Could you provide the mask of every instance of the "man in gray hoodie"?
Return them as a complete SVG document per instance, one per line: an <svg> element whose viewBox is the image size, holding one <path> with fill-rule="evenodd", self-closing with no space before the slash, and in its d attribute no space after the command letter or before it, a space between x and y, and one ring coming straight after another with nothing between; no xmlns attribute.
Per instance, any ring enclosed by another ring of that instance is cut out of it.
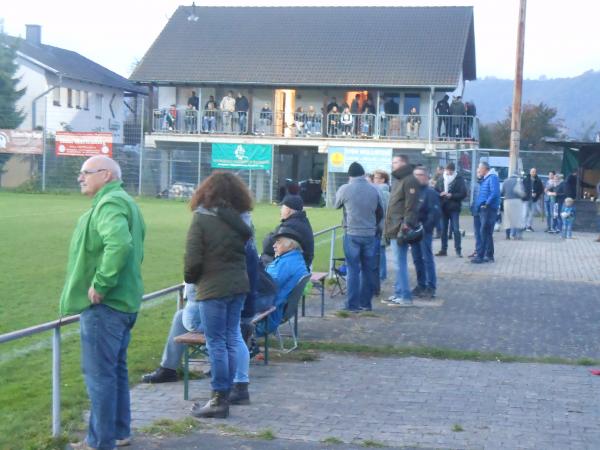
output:
<svg viewBox="0 0 600 450"><path fill-rule="evenodd" d="M372 267L376 264L377 246L377 232L379 223L384 216L379 193L376 188L367 181L363 167L357 162L353 162L348 169L349 183L343 185L337 190L335 208L343 208L343 225L345 232L343 243L347 269L347 301L344 309L353 312L372 309L372 300L375 283Z"/></svg>

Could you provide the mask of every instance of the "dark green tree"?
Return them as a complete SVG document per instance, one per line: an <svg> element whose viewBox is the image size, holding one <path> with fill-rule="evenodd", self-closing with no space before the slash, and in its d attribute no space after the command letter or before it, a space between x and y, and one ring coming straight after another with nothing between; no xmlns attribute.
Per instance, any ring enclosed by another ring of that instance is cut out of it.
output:
<svg viewBox="0 0 600 450"><path fill-rule="evenodd" d="M18 67L16 63L17 41L13 41L4 34L0 34L0 129L16 129L23 121L25 116L22 110L17 110L16 102L25 94L26 88L20 89L16 89L20 79L15 77Z"/></svg>

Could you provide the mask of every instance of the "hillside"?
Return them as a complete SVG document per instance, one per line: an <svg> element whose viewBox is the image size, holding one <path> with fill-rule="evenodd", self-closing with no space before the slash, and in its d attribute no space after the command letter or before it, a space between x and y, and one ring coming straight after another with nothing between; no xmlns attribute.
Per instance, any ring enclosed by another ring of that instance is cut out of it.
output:
<svg viewBox="0 0 600 450"><path fill-rule="evenodd" d="M593 137L596 132L600 131L600 72L588 71L576 77L551 79L525 80L523 87L523 101L531 103L543 102L552 107L556 108L565 128L564 132L568 137L575 138ZM483 123L489 123L505 118L512 102L513 80L491 78L487 78L468 83L465 88L464 99L474 101L477 107L477 113Z"/></svg>

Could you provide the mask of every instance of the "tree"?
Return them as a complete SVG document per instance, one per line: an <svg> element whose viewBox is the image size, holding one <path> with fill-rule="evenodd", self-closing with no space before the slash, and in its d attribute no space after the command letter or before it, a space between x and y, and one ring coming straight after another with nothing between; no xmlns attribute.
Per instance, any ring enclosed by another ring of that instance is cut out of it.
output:
<svg viewBox="0 0 600 450"><path fill-rule="evenodd" d="M560 130L562 126L562 122L557 117L557 110L543 103L535 104L525 104L522 109L521 124L521 143L520 148L524 150L543 150L548 148L542 138L558 138L561 134ZM508 109L507 116L504 120L488 125L482 125L480 128L480 144L482 148L497 148L508 149L510 145L511 121L511 111Z"/></svg>
<svg viewBox="0 0 600 450"><path fill-rule="evenodd" d="M8 37L4 34L0 34L0 129L16 129L23 121L25 116L22 110L17 110L16 102L25 94L26 88L20 89L16 89L20 79L15 77L18 67L15 61L17 49L17 42L10 42Z"/></svg>

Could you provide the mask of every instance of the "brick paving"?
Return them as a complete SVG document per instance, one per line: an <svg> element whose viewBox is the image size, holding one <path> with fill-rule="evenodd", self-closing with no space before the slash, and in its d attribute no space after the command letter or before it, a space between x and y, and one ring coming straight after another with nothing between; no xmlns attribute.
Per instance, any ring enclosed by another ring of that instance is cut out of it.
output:
<svg viewBox="0 0 600 450"><path fill-rule="evenodd" d="M319 442L331 436L347 443L333 448L351 449L369 439L397 448L497 449L600 449L599 377L592 376L586 367L542 364L515 364L433 360L418 358L379 358L323 353L318 361L303 363L274 363L267 367L260 365L251 366L252 405L235 407L227 421L204 421L209 424L226 423L243 433L271 429L277 438L269 441L219 435L215 429L203 429L183 438L156 439L141 435L134 449L206 448L261 449L314 449L331 448ZM327 317L318 317L319 299L315 295L308 300L308 316L300 320L301 339L378 345L429 346L530 356L558 356L566 358L600 358L600 338L596 329L600 319L600 244L593 242L595 235L576 233L576 239L566 241L540 232L526 233L523 241L504 241L504 233L496 233L496 264L475 265L454 256L450 242L450 257L437 258L439 278L438 299L434 302L419 302L417 307L408 309L392 308L375 301L375 317L340 318L334 314L344 298L327 298ZM187 417L191 402L183 401L181 382L162 385L138 385L132 390L133 424L137 429L162 418L181 419ZM205 401L209 388L208 380L194 380L191 389L192 397ZM473 249L472 237L468 233L462 246L465 256ZM390 295L390 283L384 284L384 295ZM465 431L453 431L455 425Z"/></svg>

